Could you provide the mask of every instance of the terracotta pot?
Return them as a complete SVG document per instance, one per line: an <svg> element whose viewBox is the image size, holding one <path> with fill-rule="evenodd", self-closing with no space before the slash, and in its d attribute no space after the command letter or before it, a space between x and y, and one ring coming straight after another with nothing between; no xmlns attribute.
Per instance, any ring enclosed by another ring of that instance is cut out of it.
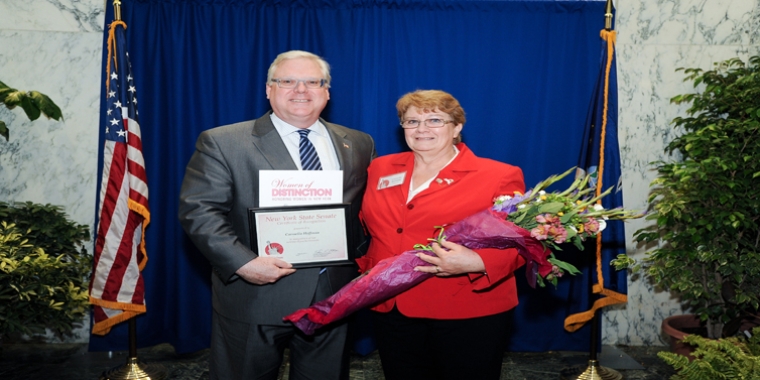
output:
<svg viewBox="0 0 760 380"><path fill-rule="evenodd" d="M760 314L754 314L756 315L745 318L739 328L740 333L741 332L746 331L750 331L754 328L760 326Z"/></svg>
<svg viewBox="0 0 760 380"><path fill-rule="evenodd" d="M670 337L671 351L677 354L688 357L690 361L694 359L691 354L695 348L688 344L682 342L682 340L688 333L683 331L694 331L701 327L701 322L697 315L689 314L685 314L683 315L676 315L666 318L662 323L662 331Z"/></svg>

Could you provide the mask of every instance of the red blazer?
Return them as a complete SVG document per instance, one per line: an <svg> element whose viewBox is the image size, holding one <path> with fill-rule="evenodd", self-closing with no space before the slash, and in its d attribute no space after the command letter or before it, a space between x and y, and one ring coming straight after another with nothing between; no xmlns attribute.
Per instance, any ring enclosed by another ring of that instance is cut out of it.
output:
<svg viewBox="0 0 760 380"><path fill-rule="evenodd" d="M521 168L476 156L461 142L457 147L461 151L453 162L443 169L426 190L418 194L407 204L407 200L414 163L413 153L408 152L383 156L372 161L368 169L368 180L360 217L372 238L367 255L357 260L362 272L369 270L379 261L412 249L416 243L426 244L436 233L435 226L450 224L490 207L497 196L525 190ZM434 277L395 297L374 307L375 311L388 312L396 305L399 311L406 316L439 319L461 319L491 315L509 310L518 305L514 271L525 263L515 249L482 249L477 251L485 263L487 274L474 273L448 277ZM379 189L379 181L397 173L406 173L403 184Z"/></svg>

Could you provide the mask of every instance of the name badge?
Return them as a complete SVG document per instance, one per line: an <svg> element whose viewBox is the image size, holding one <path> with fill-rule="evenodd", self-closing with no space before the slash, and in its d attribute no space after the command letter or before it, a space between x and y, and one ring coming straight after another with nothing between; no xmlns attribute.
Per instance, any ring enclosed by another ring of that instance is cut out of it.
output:
<svg viewBox="0 0 760 380"><path fill-rule="evenodd" d="M400 185L404 183L406 172L402 172L384 177L380 177L377 188L379 190Z"/></svg>

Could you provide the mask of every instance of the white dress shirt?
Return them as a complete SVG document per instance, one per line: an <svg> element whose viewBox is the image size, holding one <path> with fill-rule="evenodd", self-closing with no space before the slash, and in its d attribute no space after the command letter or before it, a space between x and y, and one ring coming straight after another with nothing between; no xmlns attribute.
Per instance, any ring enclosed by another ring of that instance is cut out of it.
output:
<svg viewBox="0 0 760 380"><path fill-rule="evenodd" d="M412 180L410 180L409 190L407 202L408 203L418 194L428 188L432 181L437 177L440 172L440 169L435 175L417 187L415 190L414 185ZM458 147L454 146L453 147L455 151L455 155L441 168L441 170L449 165L456 158L459 153Z"/></svg>
<svg viewBox="0 0 760 380"><path fill-rule="evenodd" d="M308 137L316 149L323 170L340 170L340 166L336 152L327 128L317 120L314 124L309 127L310 132ZM299 151L300 135L298 132L299 128L293 126L287 123L272 113L270 116L274 126L280 136L297 167L302 170Z"/></svg>

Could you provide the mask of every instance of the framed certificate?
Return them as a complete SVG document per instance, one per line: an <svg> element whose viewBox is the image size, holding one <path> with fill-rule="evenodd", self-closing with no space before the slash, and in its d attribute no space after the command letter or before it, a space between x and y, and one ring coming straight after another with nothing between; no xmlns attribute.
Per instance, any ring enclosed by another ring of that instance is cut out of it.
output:
<svg viewBox="0 0 760 380"><path fill-rule="evenodd" d="M339 204L281 207L250 208L248 212L251 249L262 257L276 257L290 263L296 268L320 267L353 263L353 258L348 247L352 246L348 232L351 231L350 204Z"/></svg>

